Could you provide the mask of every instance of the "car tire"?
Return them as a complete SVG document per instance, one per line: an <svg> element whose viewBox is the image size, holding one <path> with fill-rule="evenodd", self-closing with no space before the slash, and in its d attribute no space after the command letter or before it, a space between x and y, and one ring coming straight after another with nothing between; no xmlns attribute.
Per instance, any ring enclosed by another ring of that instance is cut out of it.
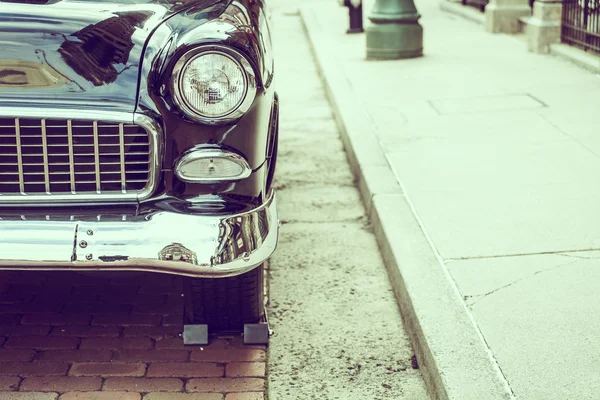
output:
<svg viewBox="0 0 600 400"><path fill-rule="evenodd" d="M188 278L188 305L185 316L194 324L207 324L210 333L227 332L236 332L243 331L244 324L260 322L264 313L264 266L260 266L241 275L227 278Z"/></svg>

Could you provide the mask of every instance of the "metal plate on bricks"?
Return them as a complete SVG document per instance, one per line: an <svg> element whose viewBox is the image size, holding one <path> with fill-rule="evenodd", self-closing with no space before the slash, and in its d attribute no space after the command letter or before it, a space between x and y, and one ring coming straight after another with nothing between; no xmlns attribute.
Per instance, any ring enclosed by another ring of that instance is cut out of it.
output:
<svg viewBox="0 0 600 400"><path fill-rule="evenodd" d="M193 325L189 324L184 326L183 336L184 345L204 345L208 344L208 325L202 324L197 324Z"/></svg>

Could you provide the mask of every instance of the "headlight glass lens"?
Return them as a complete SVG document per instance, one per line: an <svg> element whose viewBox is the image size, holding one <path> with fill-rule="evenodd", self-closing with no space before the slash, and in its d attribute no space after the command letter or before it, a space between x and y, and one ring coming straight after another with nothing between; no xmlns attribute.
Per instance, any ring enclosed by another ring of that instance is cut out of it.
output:
<svg viewBox="0 0 600 400"><path fill-rule="evenodd" d="M244 172L244 168L239 164L231 160L223 158L203 158L186 163L181 165L180 169L177 171L180 176L190 179L232 179L241 176Z"/></svg>
<svg viewBox="0 0 600 400"><path fill-rule="evenodd" d="M236 61L225 54L215 53L205 53L197 56L190 60L183 69L180 89L182 97L189 107L203 117L216 118L225 116L236 110L244 100L247 90L247 76L241 65Z"/></svg>

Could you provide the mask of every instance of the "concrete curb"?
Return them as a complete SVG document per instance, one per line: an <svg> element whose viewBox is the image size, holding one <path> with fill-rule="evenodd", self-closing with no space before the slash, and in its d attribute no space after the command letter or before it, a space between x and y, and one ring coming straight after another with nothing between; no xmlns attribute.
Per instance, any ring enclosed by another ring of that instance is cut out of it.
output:
<svg viewBox="0 0 600 400"><path fill-rule="evenodd" d="M550 54L567 61L571 62L581 68L583 68L597 74L600 73L600 57L596 55L588 53L582 50L566 44L556 43L550 45Z"/></svg>
<svg viewBox="0 0 600 400"><path fill-rule="evenodd" d="M302 7L300 13L329 100L332 106L342 139L366 209L371 220L402 315L404 324L411 339L430 395L434 399L479 400L510 399L514 397L503 375L491 354L464 303L453 281L433 247L410 203L388 163L372 125L370 116L364 107L360 106L345 75L337 62L317 36L320 28L311 8Z"/></svg>

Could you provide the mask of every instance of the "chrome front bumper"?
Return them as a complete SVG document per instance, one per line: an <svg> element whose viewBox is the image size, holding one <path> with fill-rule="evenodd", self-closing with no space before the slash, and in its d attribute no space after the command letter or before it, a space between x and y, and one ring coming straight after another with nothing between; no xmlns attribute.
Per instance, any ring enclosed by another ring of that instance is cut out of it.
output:
<svg viewBox="0 0 600 400"><path fill-rule="evenodd" d="M196 277L227 277L241 274L255 268L270 257L277 245L279 225L274 191L263 205L246 213L226 216L201 216L161 211L150 214L141 219L112 221L76 219L66 221L40 220L0 220L0 269L19 270L119 271L135 271L158 272Z"/></svg>

